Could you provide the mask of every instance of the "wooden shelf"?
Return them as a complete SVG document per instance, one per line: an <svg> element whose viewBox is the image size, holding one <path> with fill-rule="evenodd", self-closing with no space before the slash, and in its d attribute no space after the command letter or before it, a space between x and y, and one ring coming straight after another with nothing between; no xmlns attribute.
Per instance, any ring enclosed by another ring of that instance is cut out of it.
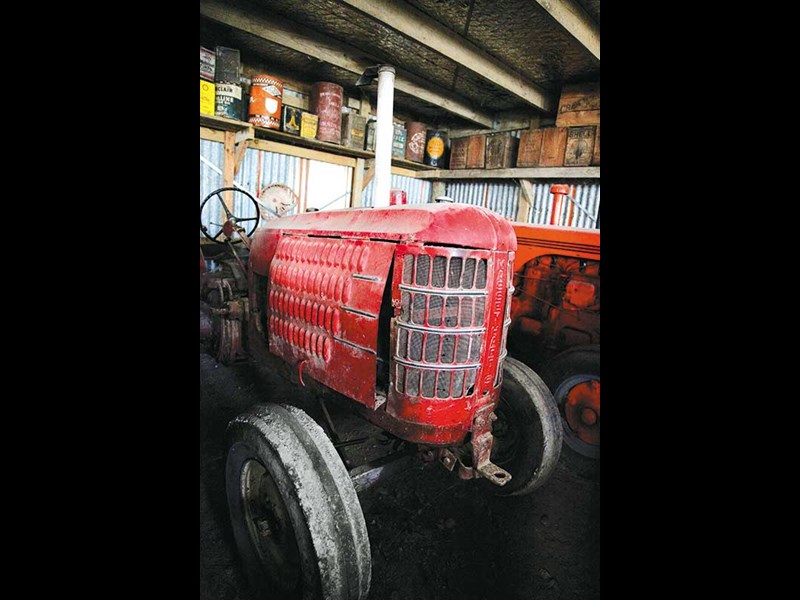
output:
<svg viewBox="0 0 800 600"><path fill-rule="evenodd" d="M600 167L539 167L537 168L480 169L436 170L419 173L417 177L423 179L547 179L567 179L600 178Z"/></svg>
<svg viewBox="0 0 800 600"><path fill-rule="evenodd" d="M221 117L208 115L200 113L200 126L223 131L246 131L254 128L251 124L242 121Z"/></svg>
<svg viewBox="0 0 800 600"><path fill-rule="evenodd" d="M302 137L284 132L252 125L248 123L231 119L200 114L200 125L212 129L227 131L242 131L253 130L255 138L260 139L271 140L285 144L291 145L353 158L375 159L374 152L349 148L340 145ZM435 167L399 158L393 156L392 161L393 166L415 171L436 171Z"/></svg>

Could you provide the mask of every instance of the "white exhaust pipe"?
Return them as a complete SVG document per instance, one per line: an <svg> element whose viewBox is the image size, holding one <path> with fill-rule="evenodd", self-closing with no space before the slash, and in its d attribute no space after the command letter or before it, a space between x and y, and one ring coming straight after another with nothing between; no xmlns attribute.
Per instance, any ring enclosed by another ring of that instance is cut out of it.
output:
<svg viewBox="0 0 800 600"><path fill-rule="evenodd" d="M392 66L384 65L378 68L378 84L377 117L375 145L375 176L373 203L373 207L388 207L390 203L391 173L391 166L393 131L393 105L395 70Z"/></svg>

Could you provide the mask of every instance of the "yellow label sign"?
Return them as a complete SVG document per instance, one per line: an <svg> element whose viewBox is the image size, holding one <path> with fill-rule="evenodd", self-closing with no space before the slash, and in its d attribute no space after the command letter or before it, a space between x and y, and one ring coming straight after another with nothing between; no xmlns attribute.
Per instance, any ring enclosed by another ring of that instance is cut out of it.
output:
<svg viewBox="0 0 800 600"><path fill-rule="evenodd" d="M215 115L215 84L211 82L200 80L200 114Z"/></svg>
<svg viewBox="0 0 800 600"><path fill-rule="evenodd" d="M435 137L430 139L427 144L427 151L428 155L432 158L438 158L442 156L445 148L443 140L439 137Z"/></svg>

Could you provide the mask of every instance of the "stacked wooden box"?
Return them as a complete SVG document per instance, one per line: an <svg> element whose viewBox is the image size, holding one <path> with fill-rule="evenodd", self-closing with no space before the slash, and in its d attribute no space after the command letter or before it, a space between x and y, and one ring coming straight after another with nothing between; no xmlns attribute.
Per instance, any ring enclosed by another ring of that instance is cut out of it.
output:
<svg viewBox="0 0 800 600"><path fill-rule="evenodd" d="M562 91L555 126L522 132L516 166L521 167L600 166L600 87L598 83L565 85Z"/></svg>

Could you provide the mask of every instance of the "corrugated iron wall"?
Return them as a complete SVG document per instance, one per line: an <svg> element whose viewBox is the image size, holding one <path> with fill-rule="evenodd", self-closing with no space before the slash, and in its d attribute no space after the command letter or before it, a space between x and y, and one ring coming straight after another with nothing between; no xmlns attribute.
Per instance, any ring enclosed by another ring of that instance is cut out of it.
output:
<svg viewBox="0 0 800 600"><path fill-rule="evenodd" d="M269 183L282 183L291 187L295 193L299 193L300 158L248 148L245 153L234 181L236 186L257 197L260 189ZM223 186L224 147L222 143L200 139L200 203L204 200L209 193ZM242 194L234 194L233 214L240 217L256 217L254 205ZM224 222L222 203L211 200L204 209L202 219L204 223L220 223ZM287 214L295 214L293 209Z"/></svg>
<svg viewBox="0 0 800 600"><path fill-rule="evenodd" d="M555 224L587 228L595 228L600 204L600 182L596 179L587 179L585 180L533 180L533 201L527 222L538 224L550 224L553 207L552 196L549 188L554 184L565 184L570 186L570 195L578 206L574 206L569 200L562 204L562 210L555 220Z"/></svg>
<svg viewBox="0 0 800 600"><path fill-rule="evenodd" d="M494 181L471 181L448 181L446 185L446 195L458 203L470 204L487 208L509 219L515 219L518 212L520 188L516 181L502 182Z"/></svg>
<svg viewBox="0 0 800 600"><path fill-rule="evenodd" d="M401 189L405 191L408 204L418 204L430 202L431 186L431 182L426 180L392 174L390 187L393 189ZM373 207L374 177L364 190L362 196L362 206L369 207Z"/></svg>

